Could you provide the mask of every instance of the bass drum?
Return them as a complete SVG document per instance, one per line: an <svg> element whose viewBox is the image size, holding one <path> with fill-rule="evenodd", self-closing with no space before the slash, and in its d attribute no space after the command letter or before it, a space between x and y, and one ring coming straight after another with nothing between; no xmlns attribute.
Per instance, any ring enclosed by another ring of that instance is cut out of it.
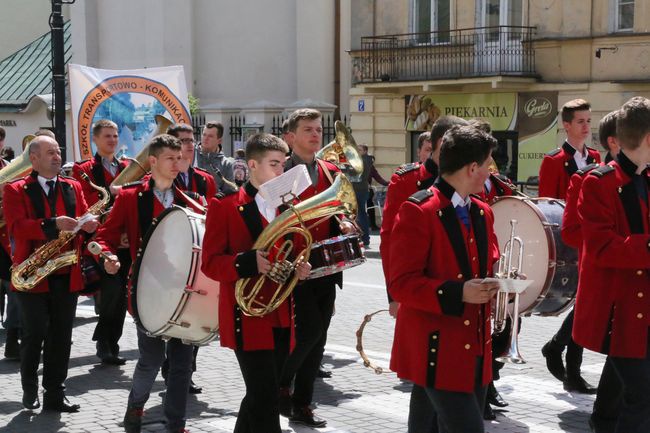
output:
<svg viewBox="0 0 650 433"><path fill-rule="evenodd" d="M181 339L186 344L204 345L215 339L218 334L218 315L219 283L206 277L201 271L201 250L205 229L205 217L185 208L173 206L159 215L152 225L143 241L140 253L134 265L132 280L131 297L135 321L150 336Z"/></svg>
<svg viewBox="0 0 650 433"><path fill-rule="evenodd" d="M507 196L497 198L492 205L495 220L494 227L500 248L503 249L509 239L511 230L510 220L517 220L515 235L523 239L524 247L523 272L533 283L520 295L519 312L524 315L556 316L572 307L576 296L578 278L577 251L563 243L560 232L565 203L560 200L544 198L527 198Z"/></svg>

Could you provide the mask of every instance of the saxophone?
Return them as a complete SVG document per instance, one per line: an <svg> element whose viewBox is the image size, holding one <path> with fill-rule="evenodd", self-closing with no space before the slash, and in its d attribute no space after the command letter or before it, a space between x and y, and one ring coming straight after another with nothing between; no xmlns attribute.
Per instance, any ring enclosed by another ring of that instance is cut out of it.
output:
<svg viewBox="0 0 650 433"><path fill-rule="evenodd" d="M49 275L61 268L79 263L79 257L76 250L67 251L63 253L59 253L63 248L77 236L77 232L61 231L57 239L48 242L40 247L24 261L18 265L12 268L11 281L13 285L17 290L25 292L31 290ZM101 194L100 200L88 209L86 214L100 215L110 200L110 195L106 189L98 186L91 181L85 172L81 175L89 184Z"/></svg>

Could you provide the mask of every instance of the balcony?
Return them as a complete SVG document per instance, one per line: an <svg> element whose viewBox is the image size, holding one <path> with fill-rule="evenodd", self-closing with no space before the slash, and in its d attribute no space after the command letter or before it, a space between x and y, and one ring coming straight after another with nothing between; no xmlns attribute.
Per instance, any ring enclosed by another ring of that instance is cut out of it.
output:
<svg viewBox="0 0 650 433"><path fill-rule="evenodd" d="M361 37L361 50L351 52L353 69L352 74L353 84L384 82L400 82L483 77L488 76L504 76L531 77L535 76L535 54L531 43L536 27L496 26L435 32Z"/></svg>

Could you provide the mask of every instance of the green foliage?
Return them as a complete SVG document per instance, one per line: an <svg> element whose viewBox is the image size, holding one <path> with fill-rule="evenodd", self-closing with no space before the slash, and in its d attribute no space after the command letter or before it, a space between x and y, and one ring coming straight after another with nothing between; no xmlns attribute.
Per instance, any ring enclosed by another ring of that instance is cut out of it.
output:
<svg viewBox="0 0 650 433"><path fill-rule="evenodd" d="M200 111L200 104L199 106L200 101L199 98L194 97L192 94L188 94L189 103L190 113L193 116L197 115Z"/></svg>

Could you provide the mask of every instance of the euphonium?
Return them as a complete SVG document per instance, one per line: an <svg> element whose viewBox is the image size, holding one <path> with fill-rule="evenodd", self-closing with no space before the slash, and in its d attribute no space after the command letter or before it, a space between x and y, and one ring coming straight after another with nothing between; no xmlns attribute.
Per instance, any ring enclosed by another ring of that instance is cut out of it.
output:
<svg viewBox="0 0 650 433"><path fill-rule="evenodd" d="M349 130L342 121L335 121L335 132L336 130L335 140L322 148L316 155L317 158L333 163L352 181L359 181L363 171L363 161L358 151L356 143Z"/></svg>
<svg viewBox="0 0 650 433"><path fill-rule="evenodd" d="M240 308L246 315L260 317L274 311L290 294L298 281L297 275L290 276L299 260L308 261L312 240L312 236L303 221L328 218L338 214L343 214L349 217L353 217L357 208L356 196L349 180L342 174L337 176L331 186L326 190L290 208L274 219L264 230L253 245L252 249L268 252L274 247L279 240L289 234L294 233L304 238L305 246L299 253L293 254L294 241L286 240L279 248L279 252L270 272L266 274L250 278L242 278L237 281L235 289L235 298ZM259 293L269 280L278 285L273 294L268 300L263 300ZM288 260L291 254L294 258L292 262Z"/></svg>
<svg viewBox="0 0 650 433"><path fill-rule="evenodd" d="M66 266L70 266L78 263L79 259L76 249L60 253L63 248L77 236L76 232L61 231L57 239L48 242L40 247L24 261L18 265L13 267L11 277L11 281L14 287L20 291L28 291L32 289L45 278L57 270ZM87 182L102 195L100 200L88 209L86 214L99 215L108 204L110 199L110 195L106 189L98 186L90 181L85 173L82 175Z"/></svg>
<svg viewBox="0 0 650 433"><path fill-rule="evenodd" d="M149 149L149 144L146 144L135 157L136 158L126 157L131 163L115 178L111 184L114 187L122 186L125 184L139 180L147 174L151 169L148 157ZM169 119L161 115L156 115L155 119L157 126L151 137L152 138L158 135L164 134L172 123Z"/></svg>
<svg viewBox="0 0 650 433"><path fill-rule="evenodd" d="M497 361L505 363L506 362L521 364L526 362L519 353L518 344L519 314L519 293L515 293L512 312L510 313L508 308L509 300L509 292L501 287L497 293L494 317L494 329L498 334L504 330L508 314L511 314L512 320L512 325L510 343L505 352L496 358ZM510 238L504 247L504 253L501 254L498 264L498 271L494 276L503 279L516 279L521 271L523 266L524 248L522 239L515 236L515 231L517 220L510 220L511 228ZM514 245L519 245L517 250L518 256L516 266L513 266L513 250L516 246Z"/></svg>

